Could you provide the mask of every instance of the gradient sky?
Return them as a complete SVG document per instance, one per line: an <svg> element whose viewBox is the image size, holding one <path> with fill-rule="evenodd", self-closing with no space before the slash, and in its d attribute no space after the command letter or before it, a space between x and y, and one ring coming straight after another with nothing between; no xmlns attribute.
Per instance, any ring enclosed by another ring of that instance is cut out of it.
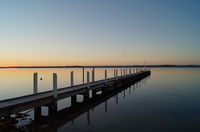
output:
<svg viewBox="0 0 200 132"><path fill-rule="evenodd" d="M200 0L0 0L0 7L0 66L34 65L118 65L143 64L146 59L149 64L200 64Z"/></svg>

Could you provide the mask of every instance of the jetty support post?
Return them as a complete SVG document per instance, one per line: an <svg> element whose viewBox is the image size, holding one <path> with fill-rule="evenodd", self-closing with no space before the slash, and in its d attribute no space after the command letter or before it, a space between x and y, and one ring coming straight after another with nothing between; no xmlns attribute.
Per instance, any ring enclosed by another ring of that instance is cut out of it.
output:
<svg viewBox="0 0 200 132"><path fill-rule="evenodd" d="M57 74L55 73L53 73L53 102L52 103L48 105L49 111L49 115L54 115L57 111L57 99L58 95L57 90Z"/></svg>
<svg viewBox="0 0 200 132"><path fill-rule="evenodd" d="M73 95L72 97L71 95L71 106L75 105L77 101L76 96L77 95ZM70 74L71 78L71 85L73 88L74 84L74 72L72 70Z"/></svg>
<svg viewBox="0 0 200 132"><path fill-rule="evenodd" d="M74 85L74 73L75 72L71 71L71 87L75 86Z"/></svg>
<svg viewBox="0 0 200 132"><path fill-rule="evenodd" d="M92 82L96 81L95 80L95 67L93 67L92 74Z"/></svg>
<svg viewBox="0 0 200 132"><path fill-rule="evenodd" d="M77 103L77 99L76 95L72 95L74 96L71 96L71 106L73 106Z"/></svg>
<svg viewBox="0 0 200 132"><path fill-rule="evenodd" d="M118 70L116 68L115 73L115 80L117 80L118 74Z"/></svg>
<svg viewBox="0 0 200 132"><path fill-rule="evenodd" d="M105 70L105 82L107 85L107 70Z"/></svg>
<svg viewBox="0 0 200 132"><path fill-rule="evenodd" d="M83 80L82 80L84 84L84 77L85 77L84 72L84 66L82 69L82 78Z"/></svg>
<svg viewBox="0 0 200 132"><path fill-rule="evenodd" d="M89 99L89 95L90 81L90 73L91 72L87 71L87 86L88 90L83 94L83 100L85 101Z"/></svg>
<svg viewBox="0 0 200 132"><path fill-rule="evenodd" d="M33 94L37 94L38 92L38 73L34 73L33 76ZM40 120L42 115L41 108L41 106L37 107L35 107L34 110L34 119L36 120Z"/></svg>
<svg viewBox="0 0 200 132"><path fill-rule="evenodd" d="M116 70L114 68L114 79L116 76Z"/></svg>
<svg viewBox="0 0 200 132"><path fill-rule="evenodd" d="M89 90L90 86L90 73L91 72L87 71L87 87Z"/></svg>
<svg viewBox="0 0 200 132"><path fill-rule="evenodd" d="M34 94L38 93L38 73L34 73L33 76L33 92Z"/></svg>

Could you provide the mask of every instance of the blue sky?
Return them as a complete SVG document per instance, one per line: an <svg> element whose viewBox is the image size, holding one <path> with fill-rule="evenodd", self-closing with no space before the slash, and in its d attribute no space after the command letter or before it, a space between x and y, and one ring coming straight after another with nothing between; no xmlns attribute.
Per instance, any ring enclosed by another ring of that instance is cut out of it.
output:
<svg viewBox="0 0 200 132"><path fill-rule="evenodd" d="M145 59L150 64L200 64L200 37L200 2L197 0L55 0L0 0L0 36L1 54L0 58L1 62L0 66L31 65L112 65L143 64Z"/></svg>

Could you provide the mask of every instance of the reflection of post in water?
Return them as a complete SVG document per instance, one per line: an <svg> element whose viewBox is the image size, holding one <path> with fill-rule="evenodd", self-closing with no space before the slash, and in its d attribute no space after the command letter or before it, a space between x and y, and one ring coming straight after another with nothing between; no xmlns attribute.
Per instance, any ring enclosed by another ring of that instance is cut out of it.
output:
<svg viewBox="0 0 200 132"><path fill-rule="evenodd" d="M126 91L124 89L123 94L124 92L124 100L126 97Z"/></svg>
<svg viewBox="0 0 200 132"><path fill-rule="evenodd" d="M106 114L108 110L107 107L107 99L105 102L105 112Z"/></svg>
<svg viewBox="0 0 200 132"><path fill-rule="evenodd" d="M135 83L133 86L133 91L135 91Z"/></svg>
<svg viewBox="0 0 200 132"><path fill-rule="evenodd" d="M137 82L139 83L139 87L141 87L141 81Z"/></svg>
<svg viewBox="0 0 200 132"><path fill-rule="evenodd" d="M146 77L144 80L145 88L146 88L147 81Z"/></svg>
<svg viewBox="0 0 200 132"><path fill-rule="evenodd" d="M118 92L116 95L116 104L118 104Z"/></svg>
<svg viewBox="0 0 200 132"><path fill-rule="evenodd" d="M72 125L74 125L74 119L72 119L71 122Z"/></svg>
<svg viewBox="0 0 200 132"><path fill-rule="evenodd" d="M90 110L88 110L87 113L87 123L89 127L90 124Z"/></svg>

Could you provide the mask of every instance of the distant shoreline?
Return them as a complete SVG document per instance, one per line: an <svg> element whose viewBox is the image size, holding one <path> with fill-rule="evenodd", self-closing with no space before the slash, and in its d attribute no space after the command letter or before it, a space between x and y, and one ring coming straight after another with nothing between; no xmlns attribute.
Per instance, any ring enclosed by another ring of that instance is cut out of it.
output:
<svg viewBox="0 0 200 132"><path fill-rule="evenodd" d="M99 68L116 68L131 67L144 67L144 65L118 65L102 66L97 66L93 65L95 66L18 66L4 67L0 67L1 68L84 68L82 67L87 68L94 68L92 67ZM200 68L200 65L149 65L145 66L148 67L152 68L154 67L163 68L174 68L172 67L177 68L175 67L184 68L193 68L195 67Z"/></svg>

